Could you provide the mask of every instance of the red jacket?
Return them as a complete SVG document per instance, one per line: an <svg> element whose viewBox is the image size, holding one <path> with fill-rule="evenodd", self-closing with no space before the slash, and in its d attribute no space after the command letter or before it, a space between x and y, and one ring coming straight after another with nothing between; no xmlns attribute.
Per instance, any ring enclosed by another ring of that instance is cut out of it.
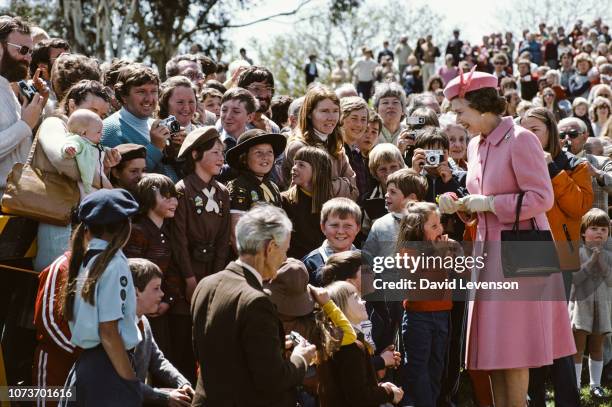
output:
<svg viewBox="0 0 612 407"><path fill-rule="evenodd" d="M68 324L64 319L61 312L61 301L63 289L67 277L70 258L70 253L66 252L39 274L39 284L35 306L34 322L36 329L36 336L38 343L36 350L33 368L33 384L41 386L62 386L72 366L78 357L81 350L70 342L71 334Z"/></svg>

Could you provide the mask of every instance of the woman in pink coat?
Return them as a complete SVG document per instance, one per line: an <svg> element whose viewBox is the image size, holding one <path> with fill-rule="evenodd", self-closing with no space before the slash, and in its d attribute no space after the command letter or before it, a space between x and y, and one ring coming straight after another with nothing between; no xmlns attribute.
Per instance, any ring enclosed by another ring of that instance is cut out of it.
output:
<svg viewBox="0 0 612 407"><path fill-rule="evenodd" d="M441 198L440 207L446 213L462 210L478 214L478 222L474 256L486 254L485 267L475 272L471 279L481 282L498 281L518 282L519 290L478 290L470 304L468 324L467 365L469 369L490 371L496 407L525 406L529 379L529 368L551 365L554 359L573 354L575 349L563 293L562 277L558 273L545 277L504 278L501 262L501 231L512 229L519 192L524 191L524 196L520 218L520 229L531 229L530 219L534 218L540 230L549 230L546 213L553 205L554 195L542 148L536 136L522 127L515 125L511 117L502 117L506 100L498 95L496 76L472 70L469 74L461 75L449 82L444 91L446 98L450 100L458 122L474 135L468 146L468 162L467 187L470 195L457 201Z"/></svg>

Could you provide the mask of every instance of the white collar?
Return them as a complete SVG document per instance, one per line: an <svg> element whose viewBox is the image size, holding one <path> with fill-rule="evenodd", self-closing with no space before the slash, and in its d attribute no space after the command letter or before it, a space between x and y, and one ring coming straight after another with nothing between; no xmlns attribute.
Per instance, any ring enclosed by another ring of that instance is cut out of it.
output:
<svg viewBox="0 0 612 407"><path fill-rule="evenodd" d="M313 133L314 131L315 136L325 143L326 143L329 135L321 132L313 128Z"/></svg>
<svg viewBox="0 0 612 407"><path fill-rule="evenodd" d="M261 275L255 268L239 259L234 262L250 272L255 276L262 287L263 287L263 278Z"/></svg>

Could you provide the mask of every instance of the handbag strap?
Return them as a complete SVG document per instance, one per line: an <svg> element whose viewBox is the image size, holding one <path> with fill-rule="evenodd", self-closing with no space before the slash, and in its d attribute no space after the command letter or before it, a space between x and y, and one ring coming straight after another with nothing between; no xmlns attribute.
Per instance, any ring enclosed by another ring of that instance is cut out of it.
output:
<svg viewBox="0 0 612 407"><path fill-rule="evenodd" d="M38 140L40 129L40 125L36 133L32 142L31 148L25 164L25 165L30 166L31 166L33 159Z"/></svg>
<svg viewBox="0 0 612 407"><path fill-rule="evenodd" d="M519 220L520 212L522 208L522 204L524 196L524 191L521 191L518 196L516 208L516 211L515 222L513 226L513 231L518 231L519 229ZM532 217L530 220L531 220L532 228L534 230L539 230L539 228L536 223L535 218Z"/></svg>

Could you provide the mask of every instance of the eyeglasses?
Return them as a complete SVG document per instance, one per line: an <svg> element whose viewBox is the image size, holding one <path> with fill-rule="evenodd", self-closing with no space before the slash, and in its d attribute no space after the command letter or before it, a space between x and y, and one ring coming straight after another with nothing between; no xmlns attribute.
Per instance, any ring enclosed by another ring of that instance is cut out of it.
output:
<svg viewBox="0 0 612 407"><path fill-rule="evenodd" d="M503 62L494 62L494 65L505 65L505 63Z"/></svg>
<svg viewBox="0 0 612 407"><path fill-rule="evenodd" d="M571 129L573 130L563 131L562 130L559 134L560 139L565 139L567 135L568 136L572 139L574 139L580 135L580 131L575 129Z"/></svg>
<svg viewBox="0 0 612 407"><path fill-rule="evenodd" d="M248 86L247 88L248 90L259 94L264 93L266 93L273 94L275 90L274 87L264 86L266 87L260 86Z"/></svg>
<svg viewBox="0 0 612 407"><path fill-rule="evenodd" d="M28 47L24 45L20 45L8 42L5 43L8 45L10 45L14 47L19 48L18 53L25 56L26 55L30 55L30 57L33 53L33 49Z"/></svg>
<svg viewBox="0 0 612 407"><path fill-rule="evenodd" d="M544 97L554 97L555 95L551 93L548 93L544 94Z"/></svg>

